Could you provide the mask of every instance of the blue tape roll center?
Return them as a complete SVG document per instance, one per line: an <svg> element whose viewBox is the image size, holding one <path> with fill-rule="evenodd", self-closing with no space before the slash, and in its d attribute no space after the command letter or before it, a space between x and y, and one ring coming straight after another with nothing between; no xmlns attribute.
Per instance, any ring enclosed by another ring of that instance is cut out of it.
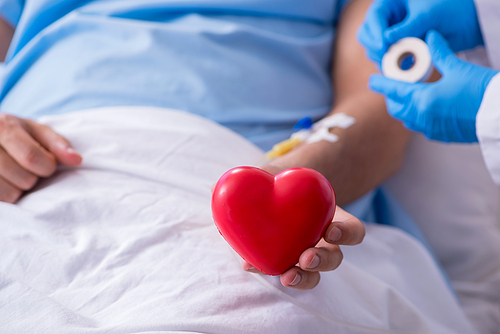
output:
<svg viewBox="0 0 500 334"><path fill-rule="evenodd" d="M410 70L415 64L416 62L416 58L414 54L409 52L406 52L400 56L398 62L398 67L404 71Z"/></svg>

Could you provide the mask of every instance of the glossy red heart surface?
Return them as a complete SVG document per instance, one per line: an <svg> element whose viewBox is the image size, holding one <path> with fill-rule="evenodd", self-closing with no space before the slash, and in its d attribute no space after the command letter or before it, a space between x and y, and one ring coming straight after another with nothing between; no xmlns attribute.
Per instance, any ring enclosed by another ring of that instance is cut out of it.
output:
<svg viewBox="0 0 500 334"><path fill-rule="evenodd" d="M221 235L240 256L257 269L268 275L279 275L296 264L303 251L316 245L323 235L330 222L332 221L336 206L334 190L328 180L319 172L306 168L290 168L275 176L261 169L252 167L237 167L226 172L217 183L212 194L212 212L215 223Z"/></svg>

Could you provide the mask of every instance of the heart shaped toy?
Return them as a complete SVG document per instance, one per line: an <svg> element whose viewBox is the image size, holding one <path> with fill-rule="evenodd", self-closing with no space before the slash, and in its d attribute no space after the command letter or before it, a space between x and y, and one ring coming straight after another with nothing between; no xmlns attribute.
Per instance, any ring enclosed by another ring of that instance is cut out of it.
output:
<svg viewBox="0 0 500 334"><path fill-rule="evenodd" d="M240 256L257 269L268 275L279 275L296 264L303 251L316 245L323 235L330 222L332 221L336 206L334 190L328 180L319 172L306 168L290 168L275 176L261 169L252 167L237 167L226 172L216 184L212 197L212 212L215 223L221 235Z"/></svg>

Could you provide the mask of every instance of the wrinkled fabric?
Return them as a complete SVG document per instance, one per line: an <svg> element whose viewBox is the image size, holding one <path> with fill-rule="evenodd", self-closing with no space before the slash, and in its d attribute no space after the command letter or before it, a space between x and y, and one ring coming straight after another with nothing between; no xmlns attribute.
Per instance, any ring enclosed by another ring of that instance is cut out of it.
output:
<svg viewBox="0 0 500 334"><path fill-rule="evenodd" d="M55 176L42 182L16 205L0 203L0 301L0 321L2 332L75 333L308 333L475 333L449 290L430 254L417 240L395 228L373 224L367 226L367 235L361 246L343 247L345 258L338 270L323 274L320 284L311 291L297 291L281 287L278 277L265 277L243 272L238 258L218 233L210 214L210 187L227 169L240 165L255 165L263 156L263 152L246 140L219 125L187 113L151 108L112 108L47 117L42 121L69 139L83 157L84 163L78 168L61 168Z"/></svg>

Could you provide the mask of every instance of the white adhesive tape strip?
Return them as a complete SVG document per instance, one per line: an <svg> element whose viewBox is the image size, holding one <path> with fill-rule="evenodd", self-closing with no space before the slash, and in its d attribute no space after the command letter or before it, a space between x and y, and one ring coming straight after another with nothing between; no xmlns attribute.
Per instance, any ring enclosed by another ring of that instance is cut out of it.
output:
<svg viewBox="0 0 500 334"><path fill-rule="evenodd" d="M340 127L338 128L347 129L357 122L354 118L349 116L344 113L339 113L324 118L314 124L305 141L308 143L313 143L318 142L324 140L333 143L339 140L338 136L329 132L330 128ZM304 137L305 134L301 136Z"/></svg>
<svg viewBox="0 0 500 334"><path fill-rule="evenodd" d="M333 143L338 141L339 140L338 136L329 132L329 128L323 127L313 133L306 141L308 143L313 143L318 142L323 140L328 141Z"/></svg>
<svg viewBox="0 0 500 334"><path fill-rule="evenodd" d="M344 129L348 128L357 122L356 121L355 119L349 116L348 116L344 113L339 113L324 118L313 125L313 129L316 130L323 127L328 129L332 128L337 127Z"/></svg>
<svg viewBox="0 0 500 334"><path fill-rule="evenodd" d="M298 139L301 141L305 141L311 136L312 132L310 129L302 129L297 132L293 133L290 138L293 139Z"/></svg>
<svg viewBox="0 0 500 334"><path fill-rule="evenodd" d="M382 71L385 77L396 80L412 83L424 81L428 79L433 69L431 56L427 44L419 38L408 37L403 39L391 46L382 59ZM414 58L414 64L408 69L402 69L401 66L404 59L413 56Z"/></svg>

